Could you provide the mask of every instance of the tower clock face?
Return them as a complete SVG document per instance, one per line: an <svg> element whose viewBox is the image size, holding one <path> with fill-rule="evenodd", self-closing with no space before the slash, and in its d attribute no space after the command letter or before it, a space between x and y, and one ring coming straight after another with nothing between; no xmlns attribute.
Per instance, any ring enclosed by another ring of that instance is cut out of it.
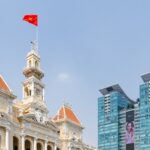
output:
<svg viewBox="0 0 150 150"><path fill-rule="evenodd" d="M36 110L35 115L38 122L43 123L44 121L43 115L41 111L40 110Z"/></svg>

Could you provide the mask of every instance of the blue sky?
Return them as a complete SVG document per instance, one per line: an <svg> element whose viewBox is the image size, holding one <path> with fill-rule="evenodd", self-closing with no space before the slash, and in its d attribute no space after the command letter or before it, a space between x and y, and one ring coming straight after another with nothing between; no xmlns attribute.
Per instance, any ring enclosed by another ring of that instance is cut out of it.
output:
<svg viewBox="0 0 150 150"><path fill-rule="evenodd" d="M25 66L25 58L30 49L30 41L35 39L35 27L21 20L24 14L33 13L39 14L39 51L42 61L42 68L45 73L45 77L43 81L46 85L46 99L50 112L50 116L53 116L57 111L64 101L69 103L72 105L73 109L85 127L83 139L88 144L96 146L97 144L97 98L101 95L98 90L107 86L114 84L119 83L130 98L135 99L139 96L139 86L142 82L140 75L150 72L150 1L148 0L90 0L45 0L0 0L0 16L1 20L0 27L0 50L1 54L0 65L0 72L3 76L19 99L22 97L22 86L21 82L25 79L21 72Z"/></svg>

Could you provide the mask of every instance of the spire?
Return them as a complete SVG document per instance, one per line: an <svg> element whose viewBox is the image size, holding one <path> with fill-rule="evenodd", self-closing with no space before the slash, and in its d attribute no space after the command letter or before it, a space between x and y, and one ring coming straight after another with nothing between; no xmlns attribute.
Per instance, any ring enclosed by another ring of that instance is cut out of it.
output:
<svg viewBox="0 0 150 150"><path fill-rule="evenodd" d="M31 51L27 54L26 61L26 67L23 71L23 75L24 74L26 78L28 78L32 76L33 76L40 80L41 79L44 77L44 73L41 71L40 64L40 57L37 51L37 46L36 42L33 42L32 40L31 45Z"/></svg>

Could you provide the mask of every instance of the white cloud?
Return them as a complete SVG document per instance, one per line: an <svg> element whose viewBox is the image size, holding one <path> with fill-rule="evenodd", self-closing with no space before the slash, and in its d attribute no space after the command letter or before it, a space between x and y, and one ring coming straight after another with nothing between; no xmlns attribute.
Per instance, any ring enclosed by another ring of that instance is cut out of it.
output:
<svg viewBox="0 0 150 150"><path fill-rule="evenodd" d="M70 79L70 75L68 73L62 72L63 73L59 73L57 77L57 80L63 82L69 81Z"/></svg>

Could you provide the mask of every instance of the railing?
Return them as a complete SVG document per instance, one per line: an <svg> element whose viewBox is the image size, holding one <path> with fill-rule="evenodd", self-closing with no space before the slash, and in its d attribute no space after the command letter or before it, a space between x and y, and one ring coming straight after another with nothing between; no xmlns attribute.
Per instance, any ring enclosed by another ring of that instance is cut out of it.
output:
<svg viewBox="0 0 150 150"><path fill-rule="evenodd" d="M24 66L23 71L25 71L29 69L35 69L41 72L42 74L43 72L43 70L42 69L38 67L33 66L31 67L25 67Z"/></svg>

